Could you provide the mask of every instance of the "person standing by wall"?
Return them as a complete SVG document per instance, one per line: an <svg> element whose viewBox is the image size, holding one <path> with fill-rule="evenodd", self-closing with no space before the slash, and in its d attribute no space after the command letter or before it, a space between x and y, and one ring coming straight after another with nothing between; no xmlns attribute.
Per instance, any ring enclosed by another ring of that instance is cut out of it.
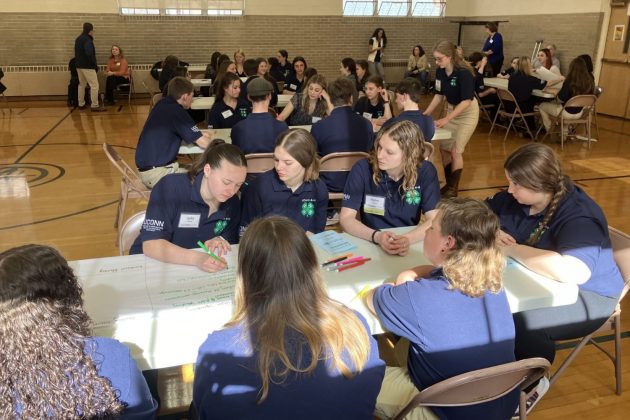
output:
<svg viewBox="0 0 630 420"><path fill-rule="evenodd" d="M369 42L369 54L367 59L369 66L369 72L373 75L380 75L385 81L385 76L384 69L382 64L384 51L387 45L387 38L383 28L377 28L372 35Z"/></svg>
<svg viewBox="0 0 630 420"><path fill-rule="evenodd" d="M87 22L83 24L83 31L79 37L75 40L75 55L77 70L79 78L79 86L78 90L79 104L79 109L85 109L87 106L85 102L85 90L87 84L91 89L91 112L102 112L107 109L99 105L98 97L99 87L97 76L97 72L98 68L93 40L93 25Z"/></svg>
<svg viewBox="0 0 630 420"><path fill-rule="evenodd" d="M485 42L482 51L488 58L488 63L492 68L495 75L500 73L504 61L503 48L503 42L502 35L498 31L498 25L494 22L487 22L485 27L488 37Z"/></svg>

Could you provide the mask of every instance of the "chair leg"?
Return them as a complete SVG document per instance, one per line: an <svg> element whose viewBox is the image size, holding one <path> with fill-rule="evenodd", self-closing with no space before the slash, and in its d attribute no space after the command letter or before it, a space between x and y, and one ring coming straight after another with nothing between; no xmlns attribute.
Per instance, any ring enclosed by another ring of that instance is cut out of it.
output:
<svg viewBox="0 0 630 420"><path fill-rule="evenodd" d="M559 369L551 375L550 380L550 388L557 381L562 374L568 367L575 358L586 344L588 343L591 338L593 334L589 334L589 335L582 338L577 346L572 350L570 354L562 363Z"/></svg>
<svg viewBox="0 0 630 420"><path fill-rule="evenodd" d="M495 113L495 118L493 119L490 130L489 135L491 135L496 123L497 119L499 116L499 111L497 111L496 115Z"/></svg>
<svg viewBox="0 0 630 420"><path fill-rule="evenodd" d="M506 139L508 134L509 134L510 130L512 127L515 115L516 114L512 114L511 118L506 131L503 141L505 142Z"/></svg>
<svg viewBox="0 0 630 420"><path fill-rule="evenodd" d="M621 395L623 391L622 386L622 369L621 362L622 364L621 353L621 320L620 313L616 313L614 320L615 340L615 354L614 363L615 367L616 387L616 394Z"/></svg>
<svg viewBox="0 0 630 420"><path fill-rule="evenodd" d="M597 112L595 107L592 112L593 112L593 115L595 122L597 137L597 139L599 139L601 138L599 130L599 127L597 117Z"/></svg>

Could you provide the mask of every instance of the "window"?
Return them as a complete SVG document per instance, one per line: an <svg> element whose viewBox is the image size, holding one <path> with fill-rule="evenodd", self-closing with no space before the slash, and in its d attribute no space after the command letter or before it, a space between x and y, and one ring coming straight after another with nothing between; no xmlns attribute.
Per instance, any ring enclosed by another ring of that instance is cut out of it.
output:
<svg viewBox="0 0 630 420"><path fill-rule="evenodd" d="M445 10L446 0L343 0L343 16L372 16L395 17L413 16L416 17L443 17Z"/></svg>
<svg viewBox="0 0 630 420"><path fill-rule="evenodd" d="M119 11L121 15L153 15L176 16L238 16L243 15L244 5L244 0L118 0Z"/></svg>

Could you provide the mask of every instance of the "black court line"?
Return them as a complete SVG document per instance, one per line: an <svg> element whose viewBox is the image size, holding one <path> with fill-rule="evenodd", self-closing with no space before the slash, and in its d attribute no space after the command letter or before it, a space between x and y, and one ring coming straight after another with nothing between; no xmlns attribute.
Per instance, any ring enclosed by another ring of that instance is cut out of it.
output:
<svg viewBox="0 0 630 420"><path fill-rule="evenodd" d="M122 108L123 110L123 105L119 105L117 111L117 112L121 112Z"/></svg>
<svg viewBox="0 0 630 420"><path fill-rule="evenodd" d="M15 164L20 163L22 159L23 159L36 147L44 140L46 139L48 135L62 123L73 111L74 110L71 110L63 117L51 128L35 143L28 149L19 157L17 159L14 163Z"/></svg>
<svg viewBox="0 0 630 420"><path fill-rule="evenodd" d="M34 225L62 219L82 214L118 203L118 199L110 202L97 206L91 208L68 214L47 219L32 222L9 226L4 227L0 227L0 231L21 227Z"/></svg>
<svg viewBox="0 0 630 420"><path fill-rule="evenodd" d="M25 111L29 109L28 107L26 108L25 108L17 113L19 115L20 115L25 112Z"/></svg>
<svg viewBox="0 0 630 420"><path fill-rule="evenodd" d="M52 146L56 146L60 145L65 146L89 146L102 147L102 143L96 143L86 144L82 143L64 142L59 143L54 143L40 144L39 147ZM112 146L120 148L125 148L130 149L135 151L136 147L125 145L109 144ZM16 144L14 145L0 145L0 148L5 147L18 147L29 146L32 144Z"/></svg>
<svg viewBox="0 0 630 420"><path fill-rule="evenodd" d="M579 344L579 340L571 341L570 342L560 343L556 345L556 350L562 350L572 348ZM614 341L615 337L614 334L609 334L603 336L593 337L593 341L597 342L598 344L611 341ZM621 333L621 339L625 339L630 337L630 331L626 331ZM593 345L589 341L589 345Z"/></svg>

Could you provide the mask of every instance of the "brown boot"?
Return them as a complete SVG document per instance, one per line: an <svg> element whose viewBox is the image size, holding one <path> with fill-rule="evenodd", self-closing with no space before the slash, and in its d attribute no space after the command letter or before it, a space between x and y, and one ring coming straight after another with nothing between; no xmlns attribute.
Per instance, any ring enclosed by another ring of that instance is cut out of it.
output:
<svg viewBox="0 0 630 420"><path fill-rule="evenodd" d="M444 196L445 193L448 189L449 184L449 180L451 177L452 171L452 167L451 163L450 163L445 166L444 165L445 179L446 183L445 184L440 190L441 195Z"/></svg>
<svg viewBox="0 0 630 420"><path fill-rule="evenodd" d="M462 169L459 169L452 172L450 177L447 180L447 185L441 190L441 194L442 198L448 198L457 197L458 193L458 188L462 172Z"/></svg>

